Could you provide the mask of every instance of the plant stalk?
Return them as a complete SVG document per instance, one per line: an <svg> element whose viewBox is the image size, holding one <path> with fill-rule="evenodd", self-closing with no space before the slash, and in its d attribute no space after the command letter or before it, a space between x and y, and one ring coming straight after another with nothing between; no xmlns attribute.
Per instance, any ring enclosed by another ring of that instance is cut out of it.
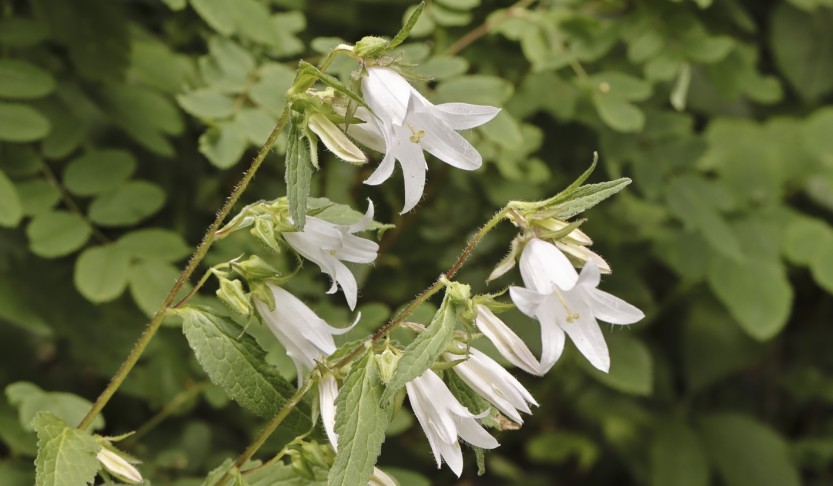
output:
<svg viewBox="0 0 833 486"><path fill-rule="evenodd" d="M76 428L86 430L116 392L135 365L159 329L176 295L203 260L216 238L214 234L220 227L252 180L288 120L289 111L287 107L266 141L259 151L241 180L229 196L222 208L218 212L216 218L207 230L201 242L194 252L191 258L166 296L159 310L151 320L127 357L109 383L96 400L90 410Z"/></svg>

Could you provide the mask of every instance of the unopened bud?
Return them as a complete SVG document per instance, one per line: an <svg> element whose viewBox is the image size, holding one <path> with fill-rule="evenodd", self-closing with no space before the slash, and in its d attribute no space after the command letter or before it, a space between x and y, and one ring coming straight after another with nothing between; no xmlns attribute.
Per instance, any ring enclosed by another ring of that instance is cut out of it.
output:
<svg viewBox="0 0 833 486"><path fill-rule="evenodd" d="M241 281L237 279L231 280L224 278L220 278L220 287L215 294L219 298L234 311L243 316L247 316L251 314L252 309L251 304L244 291L243 286Z"/></svg>
<svg viewBox="0 0 833 486"><path fill-rule="evenodd" d="M355 164L363 164L367 162L365 154L327 117L321 113L316 112L309 115L308 120L308 128L317 135L328 149L341 159L347 162Z"/></svg>
<svg viewBox="0 0 833 486"><path fill-rule="evenodd" d="M103 446L96 456L98 460L109 473L115 476L120 480L130 484L138 484L144 481L143 477L138 470L123 457L119 454Z"/></svg>
<svg viewBox="0 0 833 486"><path fill-rule="evenodd" d="M354 50L356 55L362 58L369 58L376 57L383 53L388 45L388 41L383 38L372 36L366 36L356 43Z"/></svg>
<svg viewBox="0 0 833 486"><path fill-rule="evenodd" d="M374 356L378 371L380 380L387 385L395 372L397 367L400 356L393 352L389 349L385 349L382 353Z"/></svg>
<svg viewBox="0 0 833 486"><path fill-rule="evenodd" d="M277 253L281 251L276 239L273 225L269 220L262 218L257 218L255 221L254 226L251 230L252 235L268 247Z"/></svg>
<svg viewBox="0 0 833 486"><path fill-rule="evenodd" d="M275 268L260 257L256 255L252 255L247 260L234 263L234 269L248 280L268 278L277 276L279 273Z"/></svg>

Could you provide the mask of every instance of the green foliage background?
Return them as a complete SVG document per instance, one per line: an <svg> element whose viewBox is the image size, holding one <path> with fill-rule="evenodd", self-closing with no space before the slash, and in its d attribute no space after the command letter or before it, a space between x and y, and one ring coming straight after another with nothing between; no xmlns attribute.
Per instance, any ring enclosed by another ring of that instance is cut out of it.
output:
<svg viewBox="0 0 833 486"><path fill-rule="evenodd" d="M360 183L371 172L327 158L313 180L313 194L364 209L366 196L377 202L377 219L398 225L384 235L376 267L365 272L360 305L364 320L346 341L374 329L454 261L467 236L510 199L534 199L554 194L582 172L598 149L602 166L590 182L629 175L632 187L586 214L585 229L614 269L603 287L645 310L647 319L628 328L605 328L613 363L609 376L593 371L572 347L544 380L519 375L541 405L519 430L500 433L501 447L486 455L487 475L476 478L473 453L467 457L467 484L823 485L833 483L833 298L833 17L833 1L823 0L759 1L579 0L547 1L433 0L402 50L404 59L435 79L422 86L431 99L503 106L498 119L467 134L484 156L484 167L472 175L431 161L427 194L414 212L400 217L401 179L375 189ZM276 121L299 57L313 61L338 42L397 32L410 1L239 0L1 0L0 5L0 379L0 483L32 485L36 440L31 422L37 410L48 409L70 425L77 423L95 398L131 347L245 166ZM142 472L156 484L199 485L207 472L243 450L263 424L208 382L174 319L160 334L94 428L109 435L141 430L120 446L143 460ZM379 463L407 485L452 483L451 473L435 470L427 442L407 410L394 418ZM483 280L506 251L513 232L506 224L484 241L458 278L478 291L494 291L519 280L514 271L486 288ZM310 267L290 287L339 327L351 320L342 303L324 295L326 280ZM245 197L246 202L283 195L282 140ZM254 336L289 379L295 371L267 330L252 328ZM208 263L222 262L256 246L243 235L217 244ZM511 312L506 320L536 347L537 323ZM353 65L336 62L331 71L346 77ZM278 433L266 450L278 450L287 438ZM161 425L142 427L161 411ZM419 313L427 323L434 309L426 307Z"/></svg>

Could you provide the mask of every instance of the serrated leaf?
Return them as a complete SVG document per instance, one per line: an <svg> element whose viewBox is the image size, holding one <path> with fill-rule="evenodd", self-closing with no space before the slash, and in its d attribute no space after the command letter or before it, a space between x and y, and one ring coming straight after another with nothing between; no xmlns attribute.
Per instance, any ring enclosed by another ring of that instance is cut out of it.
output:
<svg viewBox="0 0 833 486"><path fill-rule="evenodd" d="M408 36L418 21L425 7L425 1L419 3L411 13L398 33L387 43L387 49L392 49L398 46L407 39Z"/></svg>
<svg viewBox="0 0 833 486"><path fill-rule="evenodd" d="M745 415L730 413L722 413L708 416L701 421L700 427L705 447L712 459L726 486L798 486L802 484L797 470L790 460L789 450L784 440L777 432Z"/></svg>
<svg viewBox="0 0 833 486"><path fill-rule="evenodd" d="M126 234L117 241L116 245L132 257L167 262L175 262L191 254L191 247L187 245L180 234L170 230L159 228L150 228L134 231Z"/></svg>
<svg viewBox="0 0 833 486"><path fill-rule="evenodd" d="M37 66L24 61L9 59L0 59L0 97L15 99L31 99L44 97L53 91L56 85L55 81L51 74Z"/></svg>
<svg viewBox="0 0 833 486"><path fill-rule="evenodd" d="M80 422L92 406L91 402L74 394L65 392L46 392L33 383L20 381L10 384L5 389L6 396L10 404L18 408L20 422L23 429L29 431L34 430L31 424L36 415L42 411L46 411L63 421L74 425ZM94 431L104 427L104 419L99 414L93 421L91 427Z"/></svg>
<svg viewBox="0 0 833 486"><path fill-rule="evenodd" d="M372 352L367 352L358 362L353 365L336 399L336 418L335 431L338 436L338 451L328 476L328 485L354 485L367 483L371 475L385 438L385 432L391 415L390 410L382 396L384 387L379 379L376 365Z"/></svg>
<svg viewBox="0 0 833 486"><path fill-rule="evenodd" d="M114 189L132 176L136 168L136 159L131 153L124 150L110 149L103 149L90 151L81 156L74 159L67 165L63 175L63 182L66 188L74 194L81 196L92 196Z"/></svg>
<svg viewBox="0 0 833 486"><path fill-rule="evenodd" d="M11 227L16 227L19 223L23 216L23 207L17 191L14 185L1 169L0 171L0 226Z"/></svg>
<svg viewBox="0 0 833 486"><path fill-rule="evenodd" d="M287 144L285 180L287 187L287 195L290 211L296 230L300 231L304 228L307 209L307 199L310 191L312 170L309 147L306 140L302 139L297 127L294 123L290 125Z"/></svg>
<svg viewBox="0 0 833 486"><path fill-rule="evenodd" d="M35 461L36 471L36 486L74 486L92 484L99 467L99 463L96 456L101 447L91 435L76 429L69 427L56 416L48 412L40 412L34 418L33 425L38 435L38 455Z"/></svg>
<svg viewBox="0 0 833 486"><path fill-rule="evenodd" d="M127 253L117 246L112 244L87 249L81 253L75 264L74 277L75 286L82 295L92 302L99 303L111 301L120 296L128 285L128 274L129 258Z"/></svg>
<svg viewBox="0 0 833 486"><path fill-rule="evenodd" d="M625 333L612 333L607 336L607 341L611 358L611 364L609 373L604 373L594 368L589 371L594 378L616 390L635 395L651 395L653 388L653 361L650 352L645 344L640 340Z"/></svg>
<svg viewBox="0 0 833 486"><path fill-rule="evenodd" d="M154 214L164 205L166 194L158 185L145 181L131 181L110 192L100 195L89 205L89 219L100 226L127 226L135 224Z"/></svg>
<svg viewBox="0 0 833 486"><path fill-rule="evenodd" d="M675 178L666 186L666 199L670 210L688 226L696 228L701 232L708 243L718 252L730 258L739 260L743 258L739 241L729 226L716 209L714 200L706 198L707 192L701 187L710 183L699 176L688 175Z"/></svg>
<svg viewBox="0 0 833 486"><path fill-rule="evenodd" d="M454 304L446 291L442 304L433 317L431 322L425 331L421 333L405 348L399 361L396 370L388 383L382 399L388 401L405 386L405 384L420 376L433 365L443 352L451 340L457 319L458 306Z"/></svg>
<svg viewBox="0 0 833 486"><path fill-rule="evenodd" d="M778 334L788 321L793 301L793 290L782 265L777 262L756 260L751 258L739 261L714 255L709 265L707 276L710 288L748 334L758 340L767 340Z"/></svg>
<svg viewBox="0 0 833 486"><path fill-rule="evenodd" d="M591 208L613 195L619 192L632 182L630 178L621 178L616 180L582 186L571 193L568 200L558 204L551 209L545 211L558 219L566 220Z"/></svg>
<svg viewBox="0 0 833 486"><path fill-rule="evenodd" d="M50 258L58 257L71 253L84 245L91 234L91 229L79 216L65 211L51 211L34 217L27 227L26 231L31 251L41 257Z"/></svg>
<svg viewBox="0 0 833 486"><path fill-rule="evenodd" d="M30 106L25 104L0 102L0 141L11 142L30 142L42 139L49 134L51 127L47 118Z"/></svg>
<svg viewBox="0 0 833 486"><path fill-rule="evenodd" d="M659 427L651 444L650 454L651 462L651 486L658 486L674 485L679 486L709 486L710 470L708 460L696 434L687 424L677 421L664 423Z"/></svg>
<svg viewBox="0 0 833 486"><path fill-rule="evenodd" d="M183 332L201 365L213 383L223 388L227 395L249 411L261 417L272 418L295 392L295 388L266 361L266 352L258 346L254 338L244 332L242 328L205 308L188 307L178 312L183 320ZM309 412L302 406L294 408L287 419L286 424L300 434L310 423Z"/></svg>

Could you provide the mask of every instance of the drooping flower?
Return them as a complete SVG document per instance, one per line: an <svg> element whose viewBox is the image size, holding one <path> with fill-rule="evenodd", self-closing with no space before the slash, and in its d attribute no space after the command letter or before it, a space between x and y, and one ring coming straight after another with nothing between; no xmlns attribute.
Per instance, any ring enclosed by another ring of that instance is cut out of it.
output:
<svg viewBox="0 0 833 486"><path fill-rule="evenodd" d="M333 283L327 293L335 293L340 286L351 310L356 306L358 289L356 280L352 273L342 261L358 263L372 263L376 259L379 245L371 240L354 235L354 233L367 229L373 220L374 208L372 201L368 200L369 204L367 212L362 219L351 225L337 225L309 215L303 230L299 232L284 232L283 236L286 242L297 252L307 259L317 264L322 271L331 277Z"/></svg>
<svg viewBox="0 0 833 486"><path fill-rule="evenodd" d="M523 340L487 307L483 305L477 305L475 323L478 329L490 340L505 359L528 373L538 376L542 375L540 363L529 349Z"/></svg>
<svg viewBox="0 0 833 486"><path fill-rule="evenodd" d="M460 404L440 378L432 370L427 370L424 374L406 384L408 398L415 415L427 437L439 469L443 459L457 476L462 475L463 459L458 437L475 446L486 449L496 448L500 444L476 421L479 417Z"/></svg>
<svg viewBox="0 0 833 486"><path fill-rule="evenodd" d="M347 133L371 148L386 153L377 169L364 183L378 186L392 175L395 161L399 161L403 172L405 188L405 203L402 213L410 211L418 202L424 190L427 166L423 150L454 167L466 170L473 170L482 166L482 158L475 148L457 132L484 124L496 116L500 110L495 107L462 103L450 103L433 105L392 68L378 67L367 67L367 76L362 78L362 93L373 114L357 112L357 117L365 121L364 125L352 125Z"/></svg>
<svg viewBox="0 0 833 486"><path fill-rule="evenodd" d="M578 349L597 369L607 372L610 366L609 352L597 319L613 324L631 324L643 318L644 314L639 309L608 293L597 289L600 279L600 270L593 260L588 260L579 275L565 255L553 245L538 239L532 239L525 245L520 260L520 271L526 287L510 287L511 298L521 312L540 321L542 343L541 372L547 372L561 355L565 342L565 333L569 336Z"/></svg>
<svg viewBox="0 0 833 486"><path fill-rule="evenodd" d="M453 369L463 381L482 397L515 422L522 425L523 421L519 412L531 413L528 404L538 405L532 396L519 381L495 361L480 351L474 348L469 348L469 354L466 360L456 365ZM460 358L452 354L447 353L444 358L448 361L453 361Z"/></svg>
<svg viewBox="0 0 833 486"><path fill-rule="evenodd" d="M143 482L144 480L140 472L122 456L106 447L102 447L99 451L96 456L98 460L106 470L122 481L129 484L138 484Z"/></svg>
<svg viewBox="0 0 833 486"><path fill-rule="evenodd" d="M294 362L297 370L299 383L303 380L305 374L314 367L317 359L329 356L337 349L332 335L338 335L349 331L352 327L341 329L332 327L296 297L282 288L272 284L267 284L272 293L275 305L274 309L270 309L268 304L258 299L254 299L256 307L266 325L286 350L287 354Z"/></svg>

